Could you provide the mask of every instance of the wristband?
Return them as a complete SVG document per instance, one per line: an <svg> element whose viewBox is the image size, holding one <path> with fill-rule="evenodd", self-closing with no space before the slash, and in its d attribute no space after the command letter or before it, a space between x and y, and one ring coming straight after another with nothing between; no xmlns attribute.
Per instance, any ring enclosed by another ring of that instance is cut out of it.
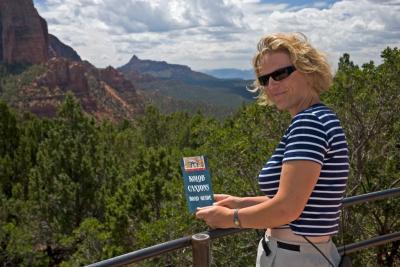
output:
<svg viewBox="0 0 400 267"><path fill-rule="evenodd" d="M241 225L238 214L239 209L237 208L235 208L234 211L233 217L233 221L234 223L237 228L241 228Z"/></svg>

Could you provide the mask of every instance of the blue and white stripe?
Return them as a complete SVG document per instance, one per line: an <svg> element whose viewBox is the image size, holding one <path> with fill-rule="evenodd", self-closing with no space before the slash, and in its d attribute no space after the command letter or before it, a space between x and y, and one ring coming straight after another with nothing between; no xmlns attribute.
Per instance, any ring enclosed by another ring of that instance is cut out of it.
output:
<svg viewBox="0 0 400 267"><path fill-rule="evenodd" d="M318 163L322 166L319 179L302 213L298 219L278 228L285 228L290 227L294 233L301 235L315 236L336 234L338 231L340 210L347 181L349 170L348 148L344 132L336 115L328 108L323 104L317 104L299 113L293 118L291 123L270 159L264 166L259 174L259 184L260 188L267 196L272 198L278 192L282 164L287 161L294 160L310 160Z"/></svg>

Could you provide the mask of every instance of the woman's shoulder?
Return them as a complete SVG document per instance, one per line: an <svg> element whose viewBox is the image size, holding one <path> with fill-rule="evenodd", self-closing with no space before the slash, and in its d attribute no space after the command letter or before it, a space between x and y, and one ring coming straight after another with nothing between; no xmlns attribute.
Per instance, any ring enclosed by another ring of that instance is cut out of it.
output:
<svg viewBox="0 0 400 267"><path fill-rule="evenodd" d="M323 103L320 102L320 103L315 104L305 109L294 116L293 119L295 120L306 117L310 117L313 118L318 119L331 115L337 116L336 115L332 110L332 109L327 106Z"/></svg>
<svg viewBox="0 0 400 267"><path fill-rule="evenodd" d="M320 119L321 115L324 115L321 113L326 113L325 108L326 110L326 106L322 104L316 104L300 112L293 117L289 126L289 130L298 127L307 127L307 126L320 128L321 125L322 127L322 120Z"/></svg>
<svg viewBox="0 0 400 267"><path fill-rule="evenodd" d="M332 136L339 133L342 134L343 130L340 122L336 114L328 107L322 103L318 103L300 112L295 116L293 117L291 122L285 134L287 136L298 134L306 135L310 136L312 135L317 136L326 140L330 140Z"/></svg>
<svg viewBox="0 0 400 267"><path fill-rule="evenodd" d="M322 103L318 103L313 105L294 116L291 122L291 125L296 124L309 122L313 122L319 124L323 126L327 126L331 122L338 122L339 124L339 120L335 112L330 108L329 107Z"/></svg>

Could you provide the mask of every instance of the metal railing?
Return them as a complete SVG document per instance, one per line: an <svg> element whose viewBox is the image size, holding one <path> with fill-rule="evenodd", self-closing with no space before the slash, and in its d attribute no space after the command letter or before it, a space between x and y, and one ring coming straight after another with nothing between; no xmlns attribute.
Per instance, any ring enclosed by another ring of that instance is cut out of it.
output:
<svg viewBox="0 0 400 267"><path fill-rule="evenodd" d="M192 246L193 254L193 266L210 266L210 257L211 259L210 244L211 240L230 235L251 230L253 229L214 229L216 230L211 230L159 244L112 258L89 265L87 267L110 267L121 266L137 262L163 254L168 252L187 247ZM370 239L351 244L345 245L346 254L350 254L362 249L379 246L383 244L400 240L400 232L397 232L388 234L377 236ZM343 207L349 207L358 204L383 199L400 195L400 188L394 188L392 189L384 190L346 198L343 201ZM339 253L343 256L344 248L343 246L338 248Z"/></svg>

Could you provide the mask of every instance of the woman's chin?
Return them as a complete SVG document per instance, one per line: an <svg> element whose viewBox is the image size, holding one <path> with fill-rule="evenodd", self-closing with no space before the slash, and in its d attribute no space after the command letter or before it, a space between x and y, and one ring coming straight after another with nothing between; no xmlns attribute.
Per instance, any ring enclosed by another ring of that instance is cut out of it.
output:
<svg viewBox="0 0 400 267"><path fill-rule="evenodd" d="M286 106L280 103L275 103L276 108L281 111L282 111L286 110Z"/></svg>

